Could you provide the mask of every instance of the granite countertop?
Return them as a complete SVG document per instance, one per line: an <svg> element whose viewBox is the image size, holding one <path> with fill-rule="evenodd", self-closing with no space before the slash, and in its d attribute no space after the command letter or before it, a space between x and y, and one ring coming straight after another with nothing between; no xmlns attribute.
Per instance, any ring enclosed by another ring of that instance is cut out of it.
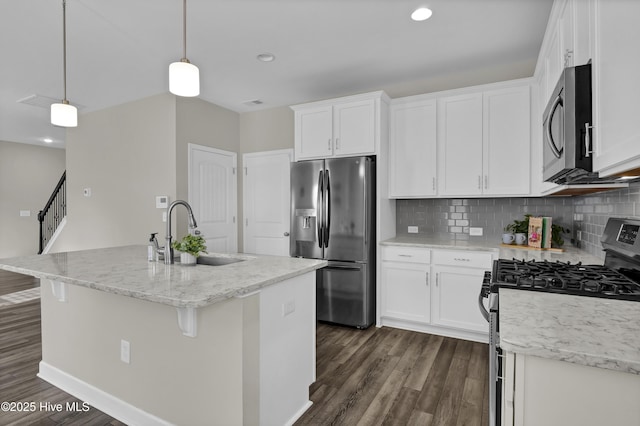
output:
<svg viewBox="0 0 640 426"><path fill-rule="evenodd" d="M499 306L500 346L505 350L512 352L635 374L640 374L640 303L633 301L624 301L582 296L564 295L531 291L515 290L502 288L500 292Z"/></svg>
<svg viewBox="0 0 640 426"><path fill-rule="evenodd" d="M515 246L507 247L501 245L501 241L484 238L472 238L469 240L455 240L440 236L420 235L398 235L397 237L381 242L381 245L407 246L440 249L471 250L476 251L491 251L499 253L498 258L513 259L560 261L565 262L603 265L603 260L569 245L565 245L563 252L523 248L519 248Z"/></svg>
<svg viewBox="0 0 640 426"><path fill-rule="evenodd" d="M85 287L177 307L202 307L234 297L245 295L284 280L313 271L326 265L326 261L275 256L207 253L208 256L240 258L246 261L220 266L209 266L205 265L185 266L179 264L167 265L161 262L147 262L147 246L139 245L20 257L0 260L0 269Z"/></svg>

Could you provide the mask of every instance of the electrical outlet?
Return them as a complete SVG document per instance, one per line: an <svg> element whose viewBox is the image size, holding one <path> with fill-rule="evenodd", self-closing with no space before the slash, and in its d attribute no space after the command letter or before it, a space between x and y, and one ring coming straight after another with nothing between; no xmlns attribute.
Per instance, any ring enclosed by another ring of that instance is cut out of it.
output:
<svg viewBox="0 0 640 426"><path fill-rule="evenodd" d="M164 211L162 213L162 222L167 222L167 213L168 212Z"/></svg>
<svg viewBox="0 0 640 426"><path fill-rule="evenodd" d="M130 364L130 342L129 342L125 340L121 340L120 357L121 361L127 364Z"/></svg>
<svg viewBox="0 0 640 426"><path fill-rule="evenodd" d="M469 231L470 236L482 236L483 234L483 228L481 227L471 227L470 226Z"/></svg>
<svg viewBox="0 0 640 426"><path fill-rule="evenodd" d="M408 226L408 233L417 233L419 232L418 227L419 226Z"/></svg>
<svg viewBox="0 0 640 426"><path fill-rule="evenodd" d="M576 233L576 239L579 241L583 240L582 239L582 235L580 234L582 234L580 230L577 230Z"/></svg>

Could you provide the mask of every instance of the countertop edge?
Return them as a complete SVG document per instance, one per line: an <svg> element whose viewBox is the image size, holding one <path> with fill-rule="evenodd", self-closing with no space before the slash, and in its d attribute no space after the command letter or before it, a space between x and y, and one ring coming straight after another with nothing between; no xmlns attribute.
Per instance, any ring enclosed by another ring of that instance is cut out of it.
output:
<svg viewBox="0 0 640 426"><path fill-rule="evenodd" d="M49 280L109 293L179 308L200 308L212 305L216 303L236 297L240 297L286 280L320 269L328 264L326 260L312 259L304 259L315 263L281 273L277 273L270 277L253 279L246 285L223 292L208 295L200 298L189 300L180 300L146 292L113 285L103 285L98 282L74 278L35 270L24 267L15 266L0 262L0 269L20 274L32 276L36 278ZM227 265L224 267L231 267L234 265Z"/></svg>
<svg viewBox="0 0 640 426"><path fill-rule="evenodd" d="M540 347L531 347L501 339L500 346L503 350L517 354L527 355L542 358L568 362L575 364L611 370L626 373L640 375L640 363L632 361L610 358L589 354Z"/></svg>

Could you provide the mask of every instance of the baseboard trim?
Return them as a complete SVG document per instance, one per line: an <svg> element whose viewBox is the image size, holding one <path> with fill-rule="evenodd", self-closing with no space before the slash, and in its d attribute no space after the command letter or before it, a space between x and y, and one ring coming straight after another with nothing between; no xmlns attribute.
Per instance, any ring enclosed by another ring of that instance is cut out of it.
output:
<svg viewBox="0 0 640 426"><path fill-rule="evenodd" d="M301 409L285 423L285 426L292 426L309 408L313 405L313 401L307 401L307 403L301 407Z"/></svg>
<svg viewBox="0 0 640 426"><path fill-rule="evenodd" d="M64 391L87 403L93 407L124 423L134 425L145 425L154 426L158 425L169 426L173 424L166 421L144 411L89 384L70 375L50 365L43 361L39 362L39 372L37 376Z"/></svg>

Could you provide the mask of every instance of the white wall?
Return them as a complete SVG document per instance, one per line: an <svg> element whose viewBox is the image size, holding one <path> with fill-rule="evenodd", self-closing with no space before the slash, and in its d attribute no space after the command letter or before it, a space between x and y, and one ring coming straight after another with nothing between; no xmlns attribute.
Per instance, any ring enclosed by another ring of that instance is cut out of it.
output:
<svg viewBox="0 0 640 426"><path fill-rule="evenodd" d="M162 211L155 208L155 195L167 195L174 199L176 194L176 170L175 149L176 127L176 104L174 95L167 94L155 96L107 109L80 115L78 128L67 129L67 144L66 148L68 221L64 230L54 245L52 252L67 251L133 244L146 244L150 232L159 232L163 237L165 225L162 221ZM84 197L83 188L91 188L92 197Z"/></svg>
<svg viewBox="0 0 640 426"><path fill-rule="evenodd" d="M37 214L45 205L65 169L65 151L61 149L43 147L18 143L0 141L0 258L36 254L39 248L39 224L37 218ZM30 217L20 217L20 210L28 210L32 213Z"/></svg>

